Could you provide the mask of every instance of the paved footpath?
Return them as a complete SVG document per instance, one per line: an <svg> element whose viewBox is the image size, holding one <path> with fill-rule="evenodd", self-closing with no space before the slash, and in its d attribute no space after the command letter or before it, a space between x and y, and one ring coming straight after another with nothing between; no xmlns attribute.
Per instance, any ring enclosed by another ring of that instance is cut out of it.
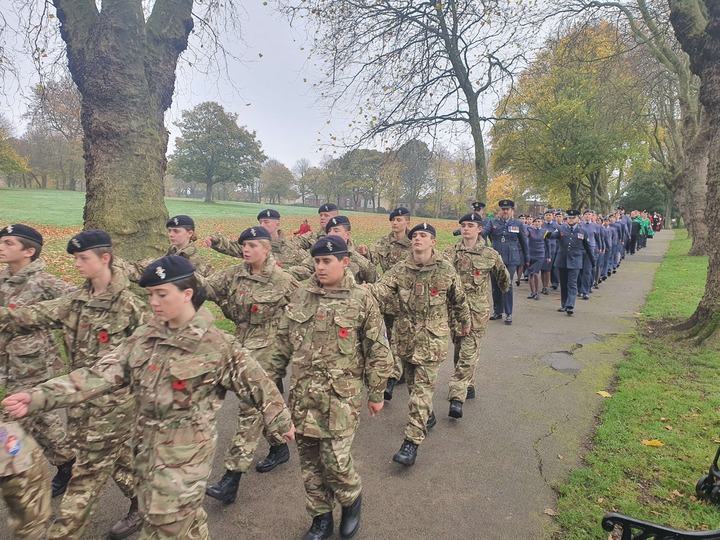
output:
<svg viewBox="0 0 720 540"><path fill-rule="evenodd" d="M463 419L458 421L448 418L447 388L453 362L446 360L441 369L434 401L439 422L421 446L415 466L407 469L391 461L402 441L407 409L407 389L400 385L393 399L374 420L365 412L352 450L364 484L362 527L356 539L416 539L439 540L458 538L488 540L541 539L553 530L554 487L571 470L580 466L602 399L596 392L608 388L615 364L621 360L638 313L644 302L673 233L665 230L648 241L648 247L623 261L620 271L594 291L589 301L578 300L573 318L559 312L559 290L536 301L524 298L530 293L526 282L515 290L514 325L506 326L502 321L490 322L477 375L477 399L466 402ZM311 522L304 509L304 495L296 450L292 450L290 462L267 474L249 473L242 478L237 502L227 506L207 498L205 502L214 540L269 540L301 538ZM128 508L117 487L108 484L102 492L99 507L85 538L100 539ZM222 456L234 431L237 401L230 395L219 415L219 450L211 480L222 476ZM4 506L0 512L0 538L8 538ZM262 458L267 449L264 441L256 459ZM606 537L597 523L598 538ZM340 517L336 509L336 528Z"/></svg>

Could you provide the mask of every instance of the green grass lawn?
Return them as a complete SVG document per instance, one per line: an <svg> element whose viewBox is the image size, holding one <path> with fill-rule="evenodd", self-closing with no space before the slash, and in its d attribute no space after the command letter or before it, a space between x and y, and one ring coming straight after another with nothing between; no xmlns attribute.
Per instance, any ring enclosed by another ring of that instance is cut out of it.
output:
<svg viewBox="0 0 720 540"><path fill-rule="evenodd" d="M716 505L696 500L694 484L707 470L717 449L720 403L720 355L711 347L694 348L670 330L671 324L691 315L703 293L706 274L707 258L685 256L691 244L680 230L657 274L636 335L624 361L618 366L616 386L612 397L606 401L592 444L592 449L585 457L586 467L572 473L567 481L558 488L558 522L562 530L555 538L578 540L608 538L600 526L602 515L614 511L681 529L700 530L720 528L720 514ZM664 443L662 447L645 446L641 441L654 439Z"/></svg>

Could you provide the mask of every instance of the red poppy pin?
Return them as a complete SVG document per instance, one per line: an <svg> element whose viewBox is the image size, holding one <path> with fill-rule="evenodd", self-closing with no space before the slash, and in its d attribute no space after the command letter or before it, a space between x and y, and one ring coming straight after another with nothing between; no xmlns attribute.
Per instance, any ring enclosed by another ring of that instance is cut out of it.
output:
<svg viewBox="0 0 720 540"><path fill-rule="evenodd" d="M186 388L187 384L186 385L186 380L174 380L172 383L172 387L176 390L183 390Z"/></svg>
<svg viewBox="0 0 720 540"><path fill-rule="evenodd" d="M238 294L241 295L245 294L245 291L238 291Z"/></svg>
<svg viewBox="0 0 720 540"><path fill-rule="evenodd" d="M476 276L480 275L480 271L478 270L476 270L472 273Z"/></svg>
<svg viewBox="0 0 720 540"><path fill-rule="evenodd" d="M14 309L18 306L16 304L13 303L8 305L8 306L10 309Z"/></svg>
<svg viewBox="0 0 720 540"><path fill-rule="evenodd" d="M157 371L159 369L158 366L154 365L149 365L148 368L149 369L152 371Z"/></svg>
<svg viewBox="0 0 720 540"><path fill-rule="evenodd" d="M560 233L560 236L563 237L564 237L564 233Z"/></svg>
<svg viewBox="0 0 720 540"><path fill-rule="evenodd" d="M282 268L282 266L283 266L281 262L277 262L277 264L276 262L277 266Z"/></svg>
<svg viewBox="0 0 720 540"><path fill-rule="evenodd" d="M434 297L434 295L435 297L438 293L436 289L432 289L430 292L430 295Z"/></svg>
<svg viewBox="0 0 720 540"><path fill-rule="evenodd" d="M348 335L348 329L346 328L340 328L340 330L338 332L338 336L342 338L346 338Z"/></svg>
<svg viewBox="0 0 720 540"><path fill-rule="evenodd" d="M100 343L107 343L109 340L109 333L105 330L103 330L98 333L98 339Z"/></svg>
<svg viewBox="0 0 720 540"><path fill-rule="evenodd" d="M251 307L251 312L256 313L258 311L258 307L257 304L253 304Z"/></svg>

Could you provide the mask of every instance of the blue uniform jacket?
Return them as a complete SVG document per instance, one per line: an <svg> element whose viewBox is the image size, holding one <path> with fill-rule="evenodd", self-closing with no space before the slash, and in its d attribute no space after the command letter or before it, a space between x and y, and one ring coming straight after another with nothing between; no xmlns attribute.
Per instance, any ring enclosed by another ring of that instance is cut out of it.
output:
<svg viewBox="0 0 720 540"><path fill-rule="evenodd" d="M517 219L511 218L506 221L499 218L493 218L484 225L481 233L484 238L489 239L493 247L501 256L504 262L508 267L521 265L529 262L529 255L528 240L526 226Z"/></svg>
<svg viewBox="0 0 720 540"><path fill-rule="evenodd" d="M593 250L589 243L588 232L578 225L572 231L570 225L562 224L553 233L548 233L547 237L558 239L558 249L555 260L555 265L559 268L578 269L582 269L583 265L583 256L585 252L594 266L595 259Z"/></svg>

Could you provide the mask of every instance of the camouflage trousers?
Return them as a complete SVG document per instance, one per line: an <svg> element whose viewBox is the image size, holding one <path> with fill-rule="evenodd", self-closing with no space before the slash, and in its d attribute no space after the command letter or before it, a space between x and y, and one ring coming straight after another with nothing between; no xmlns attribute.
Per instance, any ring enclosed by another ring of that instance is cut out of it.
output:
<svg viewBox="0 0 720 540"><path fill-rule="evenodd" d="M65 427L56 410L47 412L38 413L19 420L20 424L27 433L31 435L42 448L45 456L52 465L57 467L69 461L76 456L67 439Z"/></svg>
<svg viewBox="0 0 720 540"><path fill-rule="evenodd" d="M173 540L177 539L188 540L210 540L210 535L207 522L207 515L202 506L202 500L198 504L190 508L185 508L171 516L163 515L158 521L154 520L152 515L144 517L143 527L140 534L139 540Z"/></svg>
<svg viewBox="0 0 720 540"><path fill-rule="evenodd" d="M457 400L464 402L466 398L468 386L474 386L474 377L480 354L481 339L486 334L488 315L485 315L485 325L479 327L479 329L473 328L468 336L453 337L454 351L454 362L455 368L449 384L449 390L448 401Z"/></svg>
<svg viewBox="0 0 720 540"><path fill-rule="evenodd" d="M299 454L300 464L306 495L306 508L309 514L314 517L325 513L332 512L335 498L343 506L350 506L360 494L362 486L360 477L355 470L351 450L354 434L348 437L319 439L296 434L296 441Z"/></svg>
<svg viewBox="0 0 720 540"><path fill-rule="evenodd" d="M249 469L258 446L261 435L264 435L269 445L279 445L285 442L281 435L271 435L266 432L262 415L257 409L241 401L239 409L237 429L225 459L225 470L246 473Z"/></svg>
<svg viewBox="0 0 720 540"><path fill-rule="evenodd" d="M34 539L43 538L48 520L51 514L50 476L41 451L37 448L32 451L33 466L29 469L16 475L0 478L0 491L8 509L8 521L14 538L27 538Z"/></svg>
<svg viewBox="0 0 720 540"><path fill-rule="evenodd" d="M131 424L119 431L113 436L107 436L102 444L85 444L80 442L82 436L95 440L99 436L86 425L84 430L81 424L69 423L72 439L76 441L76 459L69 484L61 502L59 514L48 533L48 540L56 540L81 538L96 504L99 492L111 475L124 495L129 498L135 496L133 460L133 451L129 443Z"/></svg>

